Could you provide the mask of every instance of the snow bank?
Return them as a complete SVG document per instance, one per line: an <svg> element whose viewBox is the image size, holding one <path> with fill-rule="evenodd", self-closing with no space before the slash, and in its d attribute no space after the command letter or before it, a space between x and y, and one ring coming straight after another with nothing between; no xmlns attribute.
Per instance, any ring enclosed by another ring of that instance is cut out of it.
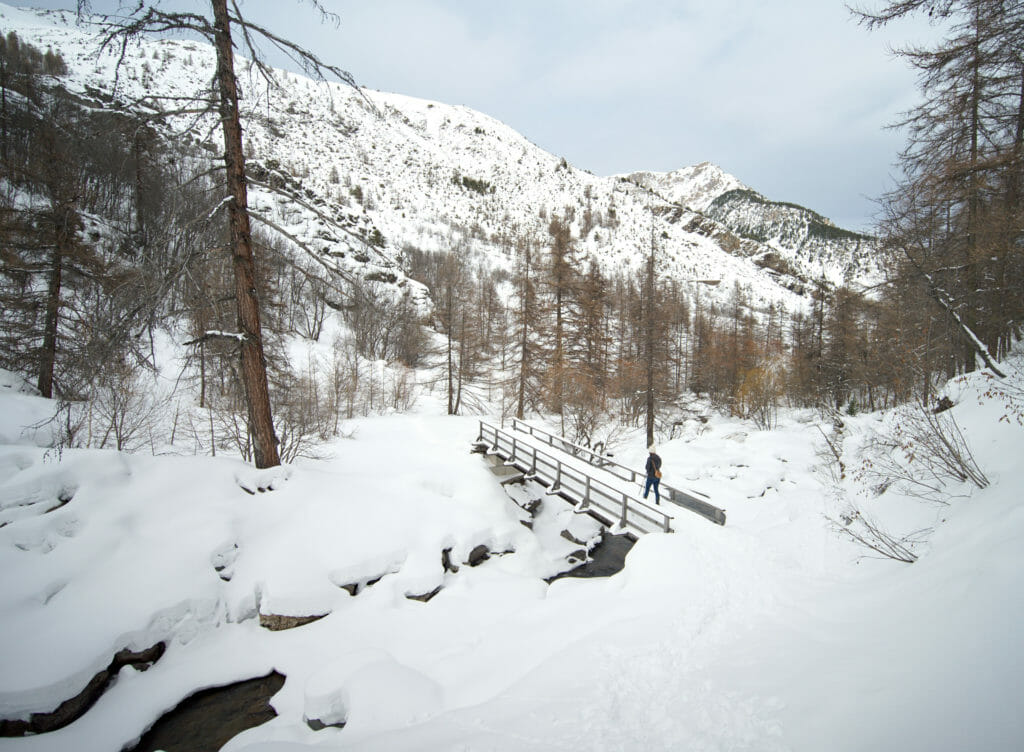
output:
<svg viewBox="0 0 1024 752"><path fill-rule="evenodd" d="M232 740L225 749L285 752L314 747L368 750L555 750L586 744L598 749L861 750L1013 749L1024 742L1019 702L1024 655L1021 645L1024 509L1017 490L1023 433L978 376L950 385L954 415L993 485L935 507L890 491L858 500L884 523L930 522L934 529L914 565L868 559L828 521L862 490L853 472L840 479L822 465L822 435L812 414L794 412L770 433L719 417L660 446L668 482L706 494L730 515L724 528L690 514L676 516L676 533L646 535L631 549L624 571L610 578L545 580L577 545L558 534L568 526L583 540L596 531L555 497L544 497L532 531L521 525L524 514L470 448L476 421L419 414L353 421L326 460L261 472L229 458L148 457L69 449L58 455L25 441L19 421L46 412L44 400L0 391L0 435L16 438L0 447L0 646L0 707L8 718L48 709L77 690L120 649L166 641L167 653L144 674L127 667L92 711L60 732L0 741L0 749L105 750L121 748L190 692L278 670L288 678L273 702L279 717ZM865 415L845 420L844 449L849 468L883 416ZM298 628L273 632L258 625L267 616L321 618ZM646 453L638 435L616 457L636 466ZM493 555L475 568L466 564L470 551L483 543ZM513 493L521 504L540 492L522 486ZM28 413L7 407L32 399Z"/></svg>

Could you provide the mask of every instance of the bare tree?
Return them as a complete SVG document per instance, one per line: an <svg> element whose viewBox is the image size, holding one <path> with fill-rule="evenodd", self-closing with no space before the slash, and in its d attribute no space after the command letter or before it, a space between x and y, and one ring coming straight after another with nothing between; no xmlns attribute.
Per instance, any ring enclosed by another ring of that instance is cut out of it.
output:
<svg viewBox="0 0 1024 752"><path fill-rule="evenodd" d="M907 280L922 280L935 305L948 316L959 345L958 363L966 370L974 370L977 356L998 373L995 360L1020 333L1024 310L1024 266L1019 249L1022 233L1021 177L1024 171L1024 6L999 0L890 0L879 11L853 10L855 17L870 30L915 13L946 23L947 36L931 47L909 46L896 50L918 71L922 101L896 125L907 132L908 143L899 157L903 175L896 188L882 199L885 216L882 227L884 241L901 259ZM895 292L899 299L905 284Z"/></svg>
<svg viewBox="0 0 1024 752"><path fill-rule="evenodd" d="M565 434L565 415L566 391L570 364L568 358L568 313L577 292L577 277L575 253L570 224L570 215L568 209L563 217L553 214L548 229L551 241L544 280L551 296L551 308L554 315L550 357L547 376L547 396L550 406L559 415L562 433Z"/></svg>
<svg viewBox="0 0 1024 752"><path fill-rule="evenodd" d="M516 290L516 307L513 318L514 337L517 354L515 360L515 417L523 420L528 405L534 402L543 351L539 338L543 325L540 314L539 293L537 287L537 266L535 242L531 238L522 237L516 242L517 266L514 278Z"/></svg>
<svg viewBox="0 0 1024 752"><path fill-rule="evenodd" d="M321 78L327 72L354 86L353 77L333 66L327 65L305 49L244 18L234 0L211 0L211 17L189 12L164 12L155 1L141 0L126 17L106 17L101 39L101 48L119 50L122 61L129 44L143 35L187 31L198 34L212 43L216 51L215 97L213 102L221 124L227 195L225 202L230 232L230 244L235 280L235 293L240 341L241 378L245 389L249 432L252 437L254 462L260 468L281 464L271 409L260 317L260 305L247 194L247 185L234 56L236 34L253 63L269 83L273 83L273 76L258 52L254 39L261 38L288 55L306 70ZM326 11L318 0L308 0L324 19L338 19ZM79 0L79 12L89 11L89 0Z"/></svg>
<svg viewBox="0 0 1024 752"><path fill-rule="evenodd" d="M885 429L877 432L866 445L857 474L859 479L880 495L894 485L905 493L934 503L945 504L956 489L966 483L982 490L989 485L989 480L974 457L969 444L956 421L948 411L938 412L922 404L903 407L895 413L892 423Z"/></svg>

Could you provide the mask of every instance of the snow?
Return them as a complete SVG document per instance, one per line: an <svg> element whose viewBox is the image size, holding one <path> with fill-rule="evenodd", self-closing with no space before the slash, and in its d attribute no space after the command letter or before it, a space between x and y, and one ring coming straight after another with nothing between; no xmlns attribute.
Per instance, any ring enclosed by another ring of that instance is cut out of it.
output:
<svg viewBox="0 0 1024 752"><path fill-rule="evenodd" d="M121 750L188 694L277 670L288 678L272 702L278 717L229 741L227 751L295 752L312 748L374 750L744 750L1003 750L1024 748L1023 548L1024 518L1020 474L1024 432L979 373L948 384L954 415L992 484L982 491L960 486L946 504L925 503L895 488L874 497L856 477L864 446L896 418L891 414L846 415L838 443L848 472L829 466L823 439L834 427L811 411L785 411L771 432L712 412L657 442L668 484L704 494L729 515L725 527L674 509L673 533L641 536L620 573L608 578L547 580L568 568L571 553L598 535L597 523L531 485L503 487L472 448L478 418L446 416L429 394L410 413L354 419L312 459L260 471L233 457L161 456L55 446L54 402L40 398L19 377L0 371L0 718L12 719L50 710L79 691L120 650L166 642L167 652L147 672L125 667L93 709L64 729L36 736L0 739L0 750ZM262 158L311 162L309 183L319 193L330 189L323 171L335 163L375 198L376 208L348 206L353 227L382 227L391 253L405 241L451 248L453 229L475 222L492 238L504 213L542 233L537 211L577 202L589 186L596 208L618 207L619 228L580 240L613 263L629 263L650 235L650 190L568 168L501 124L469 109L370 92L383 121L348 91L334 90L336 117L308 82L294 77L273 108L289 138L274 138L254 115L249 132ZM37 43L59 46L80 83L109 85L109 61L93 58L73 20L0 6L0 19ZM682 230L682 223L665 225L676 257L671 273L692 279L753 280L766 300L784 295L756 274L749 259L723 254L709 238ZM836 531L836 522L854 504L899 536L927 528L912 566L874 558ZM205 83L209 50L199 43L163 40L129 64L152 61L153 89ZM707 164L650 179L699 208L739 182ZM289 209L255 190L252 203L307 241L322 229L313 213ZM617 462L642 468L647 442L634 430L614 447ZM452 171L496 185L495 195L468 194L452 182ZM297 628L274 631L260 625L267 617L322 617ZM353 139L294 123L341 122L361 130ZM293 360L315 366L323 347L291 342ZM543 503L529 530L522 506L538 497ZM144 92L140 70L124 78L128 94ZM482 544L493 554L475 568L466 559ZM173 369L174 348L158 348L161 366ZM474 249L501 257L499 245L481 239ZM391 268L381 256L366 269ZM151 52L172 51L158 66ZM513 192L523 204L502 203Z"/></svg>
<svg viewBox="0 0 1024 752"><path fill-rule="evenodd" d="M704 162L700 164L665 173L642 172L630 174L629 178L655 191L669 200L704 213L716 198L731 190L748 188L736 178L710 162Z"/></svg>
<svg viewBox="0 0 1024 752"><path fill-rule="evenodd" d="M277 71L280 86L268 88L259 76L248 75L239 61L247 163L268 168L275 162L304 206L251 183L249 201L253 214L282 229L320 264L347 275L368 278L397 277L396 285L423 303L425 291L405 276L396 260L405 246L444 253L456 248L493 266L508 265L517 241L529 239L546 245L551 216L575 213L570 225L581 258L595 257L608 274L638 270L655 228L659 243L659 274L681 280L721 280L721 285L701 291L705 302L725 303L737 283L747 290L752 307L762 310L773 304L794 312L807 306L806 298L794 292L829 270L832 279L867 284L877 282L875 270L859 268L857 252L842 243L823 242L808 252L799 236L762 243L749 240L736 249L734 233L714 218L698 213L724 192L745 186L736 178L707 162L668 173L635 173L629 176L596 176L565 162L494 118L470 109L401 95L315 82L296 74ZM60 50L71 73L61 82L90 101L97 90L124 104L159 96L204 91L214 71L213 48L196 41L149 38L130 48L114 91L114 56L97 54L88 23L75 25L73 15L16 10L0 3L0 21L31 43ZM168 121L175 132L193 128L186 141L215 130L212 119L199 124L183 115ZM757 206L740 211L736 220L754 227L767 222ZM758 264L766 254L781 258L783 274ZM466 177L490 186L493 192L470 190L461 182ZM353 236L372 237L375 230L384 245L368 247ZM583 226L589 212L592 227Z"/></svg>
<svg viewBox="0 0 1024 752"><path fill-rule="evenodd" d="M1024 665L1021 643L1024 506L1018 494L1022 427L1004 420L1002 402L985 398L981 375L950 384L955 416L993 485L940 506L889 493L857 502L885 523L934 527L913 566L875 559L836 533L832 523L857 485L851 475L836 482L822 465L818 417L808 412L786 413L772 432L716 415L659 444L668 483L707 494L729 514L725 528L679 510L672 533L641 536L621 573L608 578L546 580L576 546L556 533L577 515L561 500L546 497L532 532L520 524L525 515L471 448L477 420L420 412L353 420L325 458L260 472L236 459L160 456L38 446L39 424L53 403L14 390L18 380L7 374L0 394L0 503L6 524L0 527L0 712L8 719L50 709L74 693L120 649L167 642L167 653L145 673L128 667L86 716L55 733L0 740L0 750L110 750L129 742L191 692L278 670L288 678L273 702L279 717L232 740L225 750L357 749L362 750L551 750L575 747L582 738L595 749L906 750L1011 749L1024 742L1019 706ZM845 417L847 461L888 416ZM258 614L325 617L285 632L260 628ZM625 465L638 466L647 450L637 434L615 454ZM497 554L475 568L464 564L470 551L482 542ZM459 572L444 570L440 552L446 548ZM440 587L427 603L409 599ZM71 500L46 512L61 493ZM310 718L328 727L313 732ZM341 585L360 584L354 596Z"/></svg>

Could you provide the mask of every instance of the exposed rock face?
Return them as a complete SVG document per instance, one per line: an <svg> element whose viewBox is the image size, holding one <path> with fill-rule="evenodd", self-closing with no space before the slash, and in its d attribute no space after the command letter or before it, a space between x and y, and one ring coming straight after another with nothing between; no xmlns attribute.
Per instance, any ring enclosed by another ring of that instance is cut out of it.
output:
<svg viewBox="0 0 1024 752"><path fill-rule="evenodd" d="M346 590L352 597L380 581L388 572L382 574L373 578L366 580L339 585L340 588Z"/></svg>
<svg viewBox="0 0 1024 752"><path fill-rule="evenodd" d="M879 274L875 238L840 228L816 212L795 204L770 200L752 190L737 187L720 195L707 207L706 214L745 240L768 246L774 251L768 255L762 250L759 255L760 267L797 279L815 279L828 270L830 275L828 282L839 285L848 277L852 279L875 279Z"/></svg>
<svg viewBox="0 0 1024 752"><path fill-rule="evenodd" d="M280 631L299 627L313 622L325 617L328 614L323 614L303 616L292 616L273 614L267 614L259 613L260 626L272 631Z"/></svg>
<svg viewBox="0 0 1024 752"><path fill-rule="evenodd" d="M216 752L233 737L246 730L266 722L278 715L268 702L283 686L286 677L279 673L273 672L268 675L221 687L204 690L190 696L166 714L144 734L137 744L125 752Z"/></svg>
<svg viewBox="0 0 1024 752"><path fill-rule="evenodd" d="M431 591L421 594L409 594L405 596L409 599L424 602L428 602L443 589L441 585L439 585Z"/></svg>
<svg viewBox="0 0 1024 752"><path fill-rule="evenodd" d="M571 531L567 529L563 529L560 533L561 537L571 542L581 546L586 547L588 543L574 535Z"/></svg>
<svg viewBox="0 0 1024 752"><path fill-rule="evenodd" d="M445 572L456 573L459 571L459 567L451 562L451 548L445 548L442 552L441 557L442 565Z"/></svg>
<svg viewBox="0 0 1024 752"><path fill-rule="evenodd" d="M470 552L466 562L469 566L473 567L477 566L490 558L490 551L486 545L480 544L473 548Z"/></svg>
<svg viewBox="0 0 1024 752"><path fill-rule="evenodd" d="M0 720L0 736L11 737L39 734L63 728L79 718L103 695L112 680L123 667L131 665L140 670L146 670L162 656L166 648L165 643L160 642L137 653L126 648L116 653L108 666L96 674L79 694L62 702L53 712L33 713L27 721L22 719Z"/></svg>
<svg viewBox="0 0 1024 752"><path fill-rule="evenodd" d="M319 731L328 728L344 728L346 724L345 722L333 723L325 723L318 719L305 719L306 724L312 731Z"/></svg>

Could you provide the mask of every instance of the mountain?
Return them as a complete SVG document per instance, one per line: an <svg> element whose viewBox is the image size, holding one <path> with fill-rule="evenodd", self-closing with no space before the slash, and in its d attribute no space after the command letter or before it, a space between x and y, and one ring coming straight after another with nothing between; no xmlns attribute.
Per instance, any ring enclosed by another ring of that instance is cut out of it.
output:
<svg viewBox="0 0 1024 752"><path fill-rule="evenodd" d="M754 191L744 188L734 188L717 195L705 209L708 216L720 222L745 239L764 244L778 251L779 258L795 255L795 261L804 262L805 273L813 273L813 264L819 263L822 275L827 277L827 270L843 269L850 280L856 281L877 275L877 254L872 237L840 228L824 217L811 210L795 204L771 201Z"/></svg>
<svg viewBox="0 0 1024 752"><path fill-rule="evenodd" d="M670 202L682 205L699 212L705 212L712 202L724 193L736 189L748 189L738 179L708 161L700 164L666 173L646 172L635 172L626 177L632 181L660 195Z"/></svg>
<svg viewBox="0 0 1024 752"><path fill-rule="evenodd" d="M321 263L340 271L410 289L423 300L426 292L403 277L403 250L460 251L483 258L492 265L508 267L518 238L533 238L545 244L549 220L554 214L569 221L578 249L610 271L638 269L654 238L660 255L660 274L682 280L720 280L722 284L708 295L728 295L735 283L747 289L753 306L781 303L791 309L803 307L811 281L870 283L877 278L871 238L841 230L810 210L765 199L716 166L707 162L672 172L598 177L546 152L505 124L472 109L398 95L317 82L293 73L277 70L275 87L252 73L242 73L245 143L251 174L262 182L283 185L302 202L289 201L254 183L250 201L256 215L283 229ZM116 78L114 56L98 55L89 20L77 24L71 12L22 10L0 5L0 23L37 47L59 50L70 70L63 84L95 107L155 110L160 97L199 94L208 86L214 67L213 48L199 42L176 39L145 39L129 49ZM196 129L190 115L167 116L172 129L209 134L213 120ZM215 142L193 134L193 144L217 154Z"/></svg>

